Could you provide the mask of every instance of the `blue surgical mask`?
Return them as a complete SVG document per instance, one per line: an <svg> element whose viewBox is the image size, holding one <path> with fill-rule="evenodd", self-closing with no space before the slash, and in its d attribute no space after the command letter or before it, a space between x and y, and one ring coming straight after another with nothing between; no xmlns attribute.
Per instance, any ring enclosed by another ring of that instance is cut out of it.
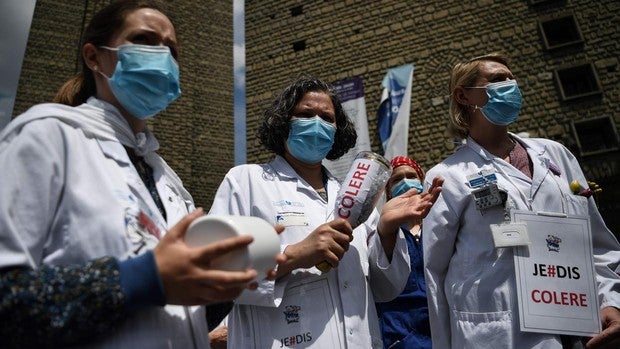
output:
<svg viewBox="0 0 620 349"><path fill-rule="evenodd" d="M287 140L288 151L297 159L306 163L317 163L324 159L333 146L336 127L332 124L325 121L316 115L315 117L309 118L299 118L291 120L289 136Z"/></svg>
<svg viewBox="0 0 620 349"><path fill-rule="evenodd" d="M391 197L394 198L401 195L414 188L417 189L419 195L423 192L423 187L419 179L409 178L404 178L393 186L391 190Z"/></svg>
<svg viewBox="0 0 620 349"><path fill-rule="evenodd" d="M492 83L485 86L486 92L488 96L488 102L481 108L482 114L486 117L488 121L496 125L500 125L504 126L509 125L516 121L521 110L522 104L522 96L517 84L516 80L508 80L495 83Z"/></svg>
<svg viewBox="0 0 620 349"><path fill-rule="evenodd" d="M108 80L112 92L122 107L138 119L146 119L152 117L164 109L173 101L179 97L180 93L179 69L177 63L170 53L169 46L156 46L129 44L113 48L100 46L105 49L117 51L118 61L113 74Z"/></svg>

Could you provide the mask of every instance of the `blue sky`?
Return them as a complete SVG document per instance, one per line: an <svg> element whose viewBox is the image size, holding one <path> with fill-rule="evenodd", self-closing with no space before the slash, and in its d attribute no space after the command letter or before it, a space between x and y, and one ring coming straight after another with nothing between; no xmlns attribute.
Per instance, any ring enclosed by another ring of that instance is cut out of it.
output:
<svg viewBox="0 0 620 349"><path fill-rule="evenodd" d="M233 26L234 44L233 48L234 70L234 107L235 147L234 151L235 165L246 163L246 123L245 117L246 113L245 94L245 44L244 5L244 0L233 0Z"/></svg>

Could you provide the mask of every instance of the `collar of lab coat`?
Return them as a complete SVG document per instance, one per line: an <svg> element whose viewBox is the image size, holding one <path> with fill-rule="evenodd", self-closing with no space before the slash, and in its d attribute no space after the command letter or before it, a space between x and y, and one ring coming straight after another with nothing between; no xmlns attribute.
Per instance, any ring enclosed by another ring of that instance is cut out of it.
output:
<svg viewBox="0 0 620 349"><path fill-rule="evenodd" d="M304 191L313 196L316 195L316 198L320 198L319 194L302 178L297 173L291 166L282 156L276 155L276 158L269 164L281 179L286 180L295 181L298 190ZM337 179L323 166L323 170L327 177L326 188L328 192L328 204L331 208L333 205L333 200L335 200L336 194L339 187ZM329 185L330 181L333 185Z"/></svg>
<svg viewBox="0 0 620 349"><path fill-rule="evenodd" d="M533 142L526 138L522 138L513 133L509 132L510 136L524 146L526 150L530 155L534 155L538 158L545 158L546 146L541 144L537 142ZM469 136L468 136L466 140L466 145L473 151L484 159L490 161L496 157L481 146L474 140Z"/></svg>
<svg viewBox="0 0 620 349"><path fill-rule="evenodd" d="M550 163L552 162L549 156L546 144L529 138L522 138L513 133L509 133L515 140L522 144L532 160L533 164L537 161L539 165L543 167L545 170L549 170ZM534 173L534 181L536 178L538 174Z"/></svg>
<svg viewBox="0 0 620 349"><path fill-rule="evenodd" d="M508 133L517 141L523 145L532 161L533 169L532 179L528 178L520 171L513 171L507 172L507 175L520 178L527 181L531 181L531 189L530 196L534 196L550 172L549 168L552 161L549 157L547 148L545 144L528 138L522 138L512 133ZM487 161L492 162L496 157L481 146L470 137L468 137L465 144L473 151Z"/></svg>
<svg viewBox="0 0 620 349"><path fill-rule="evenodd" d="M270 163L273 168L276 172L279 177L284 178L296 180L303 181L303 180L299 175L285 159L281 155L276 155L275 159ZM336 180L336 179L323 165L322 169L327 176L327 181Z"/></svg>
<svg viewBox="0 0 620 349"><path fill-rule="evenodd" d="M125 146L133 148L136 154L144 157L147 163L157 171L161 171L168 181L172 190L184 200L189 211L193 209L193 201L191 195L184 187L180 178L155 151L159 148L159 144L152 132L148 128L143 132L135 134L126 120L114 106L106 102L90 96L86 103L76 107L52 103L40 104L32 107L23 114L16 118L0 132L0 142L9 141L13 136L17 135L23 126L32 121L47 118L54 118L70 126L81 130L86 137L97 140L101 143L109 142L110 147L101 147L107 155L113 155L114 160L128 163L128 157L121 147L115 147L111 145L120 143ZM158 213L157 209L152 210Z"/></svg>
<svg viewBox="0 0 620 349"><path fill-rule="evenodd" d="M280 155L276 155L275 159L271 161L270 165L278 176L283 179L296 180L300 178L296 172L284 158Z"/></svg>
<svg viewBox="0 0 620 349"><path fill-rule="evenodd" d="M143 156L159 149L159 144L148 127L144 132L134 133L125 119L113 105L91 96L86 103L76 107L53 103L35 105L8 125L0 134L0 140L12 133L16 134L27 123L38 119L49 118L54 118L73 127L81 129L87 137L103 140L119 142L124 145L133 148L137 155Z"/></svg>
<svg viewBox="0 0 620 349"><path fill-rule="evenodd" d="M535 196L545 179L554 180L559 179L559 173L557 176L551 173L550 166L553 161L550 157L545 143L538 142L533 139L523 138L513 135L513 137L521 142L526 148L532 160L533 170L531 187L531 197Z"/></svg>

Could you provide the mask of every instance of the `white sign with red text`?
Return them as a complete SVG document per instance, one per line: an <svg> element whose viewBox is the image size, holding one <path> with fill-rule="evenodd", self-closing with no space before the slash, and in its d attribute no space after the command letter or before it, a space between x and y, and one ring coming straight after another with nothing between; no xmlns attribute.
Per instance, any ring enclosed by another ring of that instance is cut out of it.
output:
<svg viewBox="0 0 620 349"><path fill-rule="evenodd" d="M513 222L525 223L532 243L528 246L515 247L515 254L514 258L518 293L520 325L522 331L550 333L583 336L591 336L601 331L598 300L589 221L587 217L569 216L562 216L524 211L514 211L512 214Z"/></svg>
<svg viewBox="0 0 620 349"><path fill-rule="evenodd" d="M374 209L379 198L382 195L385 185L391 174L391 170L386 160L378 161L380 155L370 152L360 152L354 161L345 178L337 195L335 209L336 217L348 220L353 229L366 221Z"/></svg>

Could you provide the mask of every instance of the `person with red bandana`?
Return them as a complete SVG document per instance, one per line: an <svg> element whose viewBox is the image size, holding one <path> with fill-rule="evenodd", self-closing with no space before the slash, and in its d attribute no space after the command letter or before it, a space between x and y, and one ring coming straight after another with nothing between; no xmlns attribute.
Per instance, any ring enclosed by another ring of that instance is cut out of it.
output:
<svg viewBox="0 0 620 349"><path fill-rule="evenodd" d="M409 252L411 270L404 290L394 299L388 302L376 303L377 312L382 333L382 337L385 348L396 349L403 348L415 348L424 349L431 348L431 339L426 290L426 285L424 277L422 245L421 239L422 229L422 219L412 219L401 227L405 234ZM396 156L391 160L392 173L386 185L386 197L388 201L411 191L418 195L423 192L424 173L416 161L411 158L403 156Z"/></svg>

